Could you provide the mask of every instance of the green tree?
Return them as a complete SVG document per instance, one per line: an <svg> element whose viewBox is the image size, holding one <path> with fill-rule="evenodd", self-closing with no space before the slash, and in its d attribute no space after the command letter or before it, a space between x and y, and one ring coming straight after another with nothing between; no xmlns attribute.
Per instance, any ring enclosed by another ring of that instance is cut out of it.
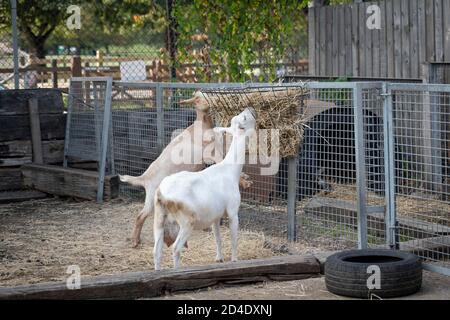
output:
<svg viewBox="0 0 450 320"><path fill-rule="evenodd" d="M207 39L203 45L208 48L209 57L212 63L224 66L221 72L228 75L230 81L237 81L248 80L245 70L250 68L250 64L258 61L267 63L273 66L282 58L289 45L289 41L298 30L298 25L305 21L305 11L308 1L253 0L245 1L223 0L194 0L188 1L178 0L174 12L178 25L178 40L179 60L189 60L190 50L197 45L193 38L194 34L207 34ZM275 78L275 68L271 68L271 78Z"/></svg>
<svg viewBox="0 0 450 320"><path fill-rule="evenodd" d="M118 35L126 29L137 27L148 27L152 24L160 22L155 16L158 7L156 3L146 0L38 0L17 0L17 23L19 32L26 46L39 58L45 57L45 51L47 40L53 35L60 39L70 39L79 45L83 44L85 38L88 43L95 34L99 33L99 38L105 39L109 36L109 40ZM66 9L71 5L80 5L82 12L82 30L67 30L65 22L70 15ZM1 28L6 29L11 27L10 5L0 6L0 20ZM136 16L144 17L138 21L132 18ZM83 20L88 23L83 28Z"/></svg>

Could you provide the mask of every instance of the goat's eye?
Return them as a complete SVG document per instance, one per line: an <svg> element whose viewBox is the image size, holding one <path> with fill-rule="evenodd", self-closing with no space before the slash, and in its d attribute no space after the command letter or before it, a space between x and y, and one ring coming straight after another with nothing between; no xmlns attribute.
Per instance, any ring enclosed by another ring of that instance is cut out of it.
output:
<svg viewBox="0 0 450 320"><path fill-rule="evenodd" d="M246 121L246 116L244 116L244 121Z"/></svg>

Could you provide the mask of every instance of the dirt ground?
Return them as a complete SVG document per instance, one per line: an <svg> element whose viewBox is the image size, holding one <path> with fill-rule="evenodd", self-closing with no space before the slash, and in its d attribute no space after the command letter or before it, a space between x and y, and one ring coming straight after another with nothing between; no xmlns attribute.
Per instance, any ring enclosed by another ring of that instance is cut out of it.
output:
<svg viewBox="0 0 450 320"><path fill-rule="evenodd" d="M47 198L42 200L6 204L0 205L0 287L65 280L68 266L79 265L82 276L107 275L124 272L153 270L153 256L152 217L150 217L144 226L141 247L132 250L130 237L136 216L143 206L139 201L132 202L119 199L101 205L94 202L54 198ZM282 247L274 245L274 238L269 239L260 232L240 230L239 237L239 256L242 260L266 257L288 253ZM196 231L189 242L189 248L182 253L182 265L203 265L215 262L215 244L212 232ZM229 229L225 225L222 229L223 241L223 253L226 260L230 259ZM318 248L297 242L295 251L307 253L319 250ZM169 250L165 248L163 268L171 266L171 255Z"/></svg>
<svg viewBox="0 0 450 320"><path fill-rule="evenodd" d="M324 277L282 282L268 282L242 286L209 288L205 290L200 290L193 292L181 293L169 296L160 297L155 299L194 300L266 300L347 300L351 298L334 295L326 290ZM411 296L396 298L404 300L450 300L450 277L448 277L424 271L422 289L417 293Z"/></svg>

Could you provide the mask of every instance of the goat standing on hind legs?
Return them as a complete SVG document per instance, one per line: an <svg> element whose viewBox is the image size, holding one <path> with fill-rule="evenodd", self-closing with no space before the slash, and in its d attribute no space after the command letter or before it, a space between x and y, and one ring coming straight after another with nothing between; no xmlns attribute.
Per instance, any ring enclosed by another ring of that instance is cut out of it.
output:
<svg viewBox="0 0 450 320"><path fill-rule="evenodd" d="M200 91L195 91L193 98L179 102L180 105L194 104L196 113L196 119L192 125L187 128L167 145L159 156L141 176L135 177L126 175L120 176L120 180L135 186L141 186L145 188L146 194L144 207L137 217L132 235L132 246L135 248L139 245L142 228L148 216L153 212L154 206L154 198L155 192L162 180L167 176L182 171L201 171L205 166L204 161L212 163L222 160L222 154L214 154L214 158L208 158L204 159L204 147L213 141L213 120L209 114L209 106L204 96ZM189 151L194 159L200 159L200 161L188 161L176 164L173 160L173 153L176 149ZM165 230L164 241L168 247L174 242L177 235L177 225L167 224ZM247 188L251 186L251 182L247 180L246 174L242 176L241 183L242 188ZM198 132L200 137L196 136L196 129Z"/></svg>
<svg viewBox="0 0 450 320"><path fill-rule="evenodd" d="M173 268L178 268L183 247L194 230L204 229L212 225L216 243L216 261L224 261L221 250L220 219L226 214L229 219L231 242L231 261L237 261L237 253L238 213L241 199L239 187L239 182L245 160L245 154L247 137L255 130L256 122L256 115L254 109L248 108L232 119L230 128L215 128L216 133L227 132L232 134L233 138L229 150L223 160L199 172L180 172L169 176L163 179L156 192L154 200L155 211L154 224L154 260L155 270L160 270L161 264L165 227L166 223L179 226L178 234L173 247Z"/></svg>

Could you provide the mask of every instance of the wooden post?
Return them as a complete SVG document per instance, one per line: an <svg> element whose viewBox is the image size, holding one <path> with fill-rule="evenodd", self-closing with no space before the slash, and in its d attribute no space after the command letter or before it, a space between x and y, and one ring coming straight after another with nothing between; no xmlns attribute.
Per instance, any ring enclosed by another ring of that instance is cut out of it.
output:
<svg viewBox="0 0 450 320"><path fill-rule="evenodd" d="M104 60L104 56L103 51L99 50L97 50L96 53L96 58L98 63L98 67L102 67L103 65Z"/></svg>
<svg viewBox="0 0 450 320"><path fill-rule="evenodd" d="M43 163L43 158L41 138L40 120L39 117L38 100L34 98L29 100L29 110L30 124L32 144L33 160L34 163L41 164Z"/></svg>
<svg viewBox="0 0 450 320"><path fill-rule="evenodd" d="M57 65L57 61L56 59L52 59L51 63L52 73L52 87L54 88L58 88L58 80Z"/></svg>
<svg viewBox="0 0 450 320"><path fill-rule="evenodd" d="M73 56L71 60L71 73L72 77L80 77L82 76L82 72L81 57L79 56Z"/></svg>

